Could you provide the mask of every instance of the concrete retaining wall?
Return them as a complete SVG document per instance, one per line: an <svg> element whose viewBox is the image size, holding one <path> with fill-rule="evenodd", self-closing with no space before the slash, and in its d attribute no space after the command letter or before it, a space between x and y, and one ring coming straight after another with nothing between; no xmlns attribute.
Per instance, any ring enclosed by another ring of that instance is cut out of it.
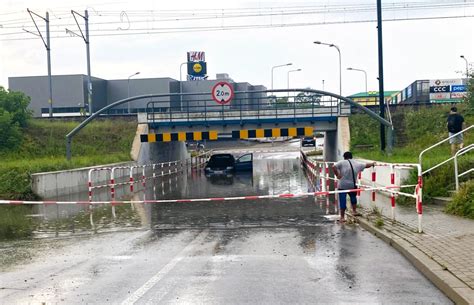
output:
<svg viewBox="0 0 474 305"><path fill-rule="evenodd" d="M376 174L376 186L390 186L390 167L386 166L381 167L379 166L375 166ZM414 168L405 167L401 168L394 168L395 176L395 185L399 186L410 176L410 171L417 170ZM362 173L362 183L365 185L372 185L372 168L366 168ZM365 162L369 163L370 162L375 162L371 160L359 160L357 161Z"/></svg>
<svg viewBox="0 0 474 305"><path fill-rule="evenodd" d="M32 174L32 189L34 193L46 199L49 198L55 198L86 191L88 190L88 174L90 169L102 167L127 166L136 165L134 162L123 162L125 163L120 163L91 167L60 171L38 173ZM110 176L110 172L103 171L99 171L93 173L93 180L97 185L109 183ZM130 172L118 171L116 179L123 177L128 176Z"/></svg>

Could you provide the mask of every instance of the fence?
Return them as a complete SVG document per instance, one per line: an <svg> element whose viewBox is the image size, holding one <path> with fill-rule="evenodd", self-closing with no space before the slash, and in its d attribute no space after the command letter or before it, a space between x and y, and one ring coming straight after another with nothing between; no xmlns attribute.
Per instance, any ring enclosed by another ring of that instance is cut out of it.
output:
<svg viewBox="0 0 474 305"><path fill-rule="evenodd" d="M343 192L356 192L359 198L362 191L367 191L371 192L371 199L374 203L376 199L376 192L383 192L388 194L391 199L392 220L395 220L396 200L396 196L404 196L414 198L416 203L416 209L418 216L418 232L422 233L422 216L423 212L422 197L422 191L423 185L421 167L419 164L397 164L377 162L371 171L370 185L366 185L362 183L362 176L359 172L355 189L347 190ZM312 179L319 179L320 191L324 193L342 193L338 189L338 178L330 170L336 162L331 162L312 160L301 150L301 163L307 170ZM416 184L412 185L396 185L396 168L409 168L416 169L418 174L418 180ZM389 184L385 185L377 182L377 168L389 168ZM401 190L408 188L414 188L413 194ZM336 192L329 192L330 186L330 181L333 181L333 188ZM336 195L335 201L339 200Z"/></svg>

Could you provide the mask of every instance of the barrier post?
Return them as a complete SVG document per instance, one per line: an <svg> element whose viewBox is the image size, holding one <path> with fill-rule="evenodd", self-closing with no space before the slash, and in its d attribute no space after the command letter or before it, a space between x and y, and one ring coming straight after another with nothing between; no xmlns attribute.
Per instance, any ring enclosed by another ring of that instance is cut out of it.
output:
<svg viewBox="0 0 474 305"><path fill-rule="evenodd" d="M334 200L336 207L337 210L338 204L339 197L337 192L338 190L338 179L336 175L334 173L334 190L336 193L334 195Z"/></svg>
<svg viewBox="0 0 474 305"><path fill-rule="evenodd" d="M327 187L326 182L327 182L326 177L323 177L323 173L326 173L326 162L323 162L322 167L320 169L320 175L321 187L322 191L327 191Z"/></svg>
<svg viewBox="0 0 474 305"><path fill-rule="evenodd" d="M329 175L329 163L325 162L324 165L325 163L325 176L326 180L325 185L325 191L329 191L330 185L329 187L330 182Z"/></svg>
<svg viewBox="0 0 474 305"><path fill-rule="evenodd" d="M114 205L115 199L115 184L114 173L116 168L115 167L111 169L110 187L111 188L110 191L111 198L112 204L111 202L112 208L112 215L114 219L116 218L115 203Z"/></svg>
<svg viewBox="0 0 474 305"><path fill-rule="evenodd" d="M390 167L390 181L391 187L394 187L395 185L395 173L393 164L391 164ZM392 215L392 221L395 221L395 195L392 191L391 195L391 199Z"/></svg>
<svg viewBox="0 0 474 305"><path fill-rule="evenodd" d="M92 172L96 169L90 169L88 175L88 189L89 187L88 196L89 202L92 202ZM90 223L92 228L95 232L95 227L93 219L93 211L92 209L93 207L91 203L88 206L88 210L90 219Z"/></svg>
<svg viewBox="0 0 474 305"><path fill-rule="evenodd" d="M376 172L375 167L372 167L372 185L374 189L376 186ZM372 201L375 202L375 190L373 190L372 193Z"/></svg>
<svg viewBox="0 0 474 305"><path fill-rule="evenodd" d="M359 172L357 181L358 187L357 195L358 199L358 202L361 195L360 187L361 185L361 177L362 173L360 172Z"/></svg>
<svg viewBox="0 0 474 305"><path fill-rule="evenodd" d="M133 193L134 191L134 183L133 170L135 166L131 166L130 169L129 181L130 187L130 192Z"/></svg>
<svg viewBox="0 0 474 305"><path fill-rule="evenodd" d="M90 203L92 200L92 172L96 169L90 169L88 173L88 199Z"/></svg>
<svg viewBox="0 0 474 305"><path fill-rule="evenodd" d="M422 166L418 165L418 181L416 189L416 201L418 217L418 232L421 233L423 232L422 227L422 215L423 211L422 200L422 193L423 181L422 176L421 167Z"/></svg>

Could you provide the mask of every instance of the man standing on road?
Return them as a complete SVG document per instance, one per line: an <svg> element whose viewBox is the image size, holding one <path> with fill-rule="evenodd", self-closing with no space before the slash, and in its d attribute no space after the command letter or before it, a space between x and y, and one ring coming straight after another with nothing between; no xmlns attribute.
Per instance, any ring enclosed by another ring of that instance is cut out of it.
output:
<svg viewBox="0 0 474 305"><path fill-rule="evenodd" d="M447 119L447 124L448 132L450 137L463 130L465 126L464 120L463 116L457 113L457 107L452 107ZM448 140L451 145L451 154L454 156L458 149L463 149L463 134L459 134Z"/></svg>
<svg viewBox="0 0 474 305"><path fill-rule="evenodd" d="M338 162L333 166L333 170L336 176L339 180L339 190L346 190L357 189L356 180L356 176L366 168L370 167L375 166L375 162L366 164L362 163L352 160L352 153L348 151L343 154L344 160ZM359 216L356 210L357 200L357 191L339 192L340 222L345 222L345 218L346 204L347 195L348 193L350 198L353 214L355 216Z"/></svg>

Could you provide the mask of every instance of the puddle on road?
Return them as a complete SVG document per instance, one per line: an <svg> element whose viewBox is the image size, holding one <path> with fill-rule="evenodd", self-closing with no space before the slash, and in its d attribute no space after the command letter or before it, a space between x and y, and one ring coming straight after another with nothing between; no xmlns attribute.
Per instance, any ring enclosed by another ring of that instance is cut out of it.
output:
<svg viewBox="0 0 474 305"><path fill-rule="evenodd" d="M205 202L153 204L122 204L114 207L115 214L111 205L98 205L91 208L87 205L53 205L28 207L21 217L26 220L19 229L27 233L20 236L32 239L63 238L142 228L167 229L177 229L207 227L214 228L316 226L331 220L322 218L321 215L336 213L336 206L325 199L304 197L293 199ZM255 154L253 173L240 173L228 176L216 176L208 177L201 171L193 171L183 175L176 175L156 180L153 184L149 182L146 188L140 190L141 185L136 184L139 191L132 196L126 195L128 186L117 187L116 192L118 200L169 199L226 197L291 193L313 192L315 187L309 182L297 159L298 153L289 153L285 155L279 154ZM29 259L34 251L15 249L14 242L4 241L1 247L2 257L11 257L10 261L3 260L1 265L7 265L17 259L22 260ZM86 201L88 197L87 192L59 198L46 198L50 200ZM109 200L109 190L94 192L93 200Z"/></svg>

